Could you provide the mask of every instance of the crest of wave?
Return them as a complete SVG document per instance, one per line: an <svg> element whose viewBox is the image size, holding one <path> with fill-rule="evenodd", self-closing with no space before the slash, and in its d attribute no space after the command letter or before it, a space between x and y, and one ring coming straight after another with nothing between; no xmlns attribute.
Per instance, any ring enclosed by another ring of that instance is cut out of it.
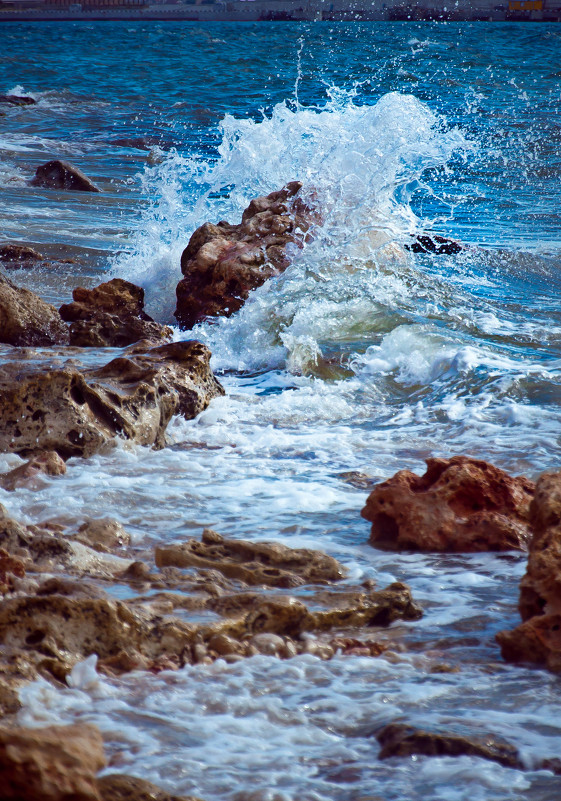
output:
<svg viewBox="0 0 561 801"><path fill-rule="evenodd" d="M281 102L259 120L237 119L227 114L220 126L221 141L215 161L171 153L164 162L148 170L143 178L145 192L152 200L143 217L133 249L116 260L112 272L142 285L146 289L148 310L161 320L172 320L181 253L194 229L207 220L237 222L252 198L279 189L290 180L300 180L310 201L320 205L325 222L311 246L307 246L281 280L264 287L252 294L252 302L236 316L240 322L225 321L216 326L205 326L196 336L209 336L216 348L218 336L227 352L230 333L238 339L237 350L243 349L244 326L254 327L257 320L246 320L248 315L269 316L277 287L288 293L286 311L298 317L301 306L299 296L313 289L316 302L318 287L308 282L325 284L347 270L349 259L355 264L373 258L387 242L400 241L419 224L408 202L425 169L447 163L453 152L467 145L459 130L446 130L442 120L414 96L391 92L372 105L358 105L356 89L349 93L332 87L322 107L304 107L298 103ZM315 350L318 331L285 331L285 344L280 340L278 325L268 343L282 360L281 351L294 347L295 352ZM353 316L364 290L358 284L352 292ZM326 301L341 302L334 284L327 289ZM232 359L224 353L225 366Z"/></svg>

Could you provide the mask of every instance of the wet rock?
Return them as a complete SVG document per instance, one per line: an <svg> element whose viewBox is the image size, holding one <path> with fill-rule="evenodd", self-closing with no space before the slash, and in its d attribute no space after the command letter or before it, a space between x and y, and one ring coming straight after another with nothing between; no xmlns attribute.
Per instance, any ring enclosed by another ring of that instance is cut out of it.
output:
<svg viewBox="0 0 561 801"><path fill-rule="evenodd" d="M427 459L427 472L421 477L405 469L374 488L361 515L372 523L370 543L376 547L391 550L439 551L454 552L497 551L525 548L530 537L529 509L534 487L533 483L524 477L514 478L489 463L463 456L458 456L451 459Z"/></svg>
<svg viewBox="0 0 561 801"><path fill-rule="evenodd" d="M70 579L59 576L55 576L42 581L35 591L38 596L47 595L58 595L71 597L92 598L107 598L106 594L103 589L99 586L83 579L77 580Z"/></svg>
<svg viewBox="0 0 561 801"><path fill-rule="evenodd" d="M11 95L0 95L0 104L6 104L20 106L33 105L37 102L32 98L27 96Z"/></svg>
<svg viewBox="0 0 561 801"><path fill-rule="evenodd" d="M0 246L0 261L6 269L13 269L33 266L38 262L43 260L43 256L31 247L22 245L6 243Z"/></svg>
<svg viewBox="0 0 561 801"><path fill-rule="evenodd" d="M101 518L103 519L91 520L81 525L79 529L77 538L82 542L90 546L95 549L107 550L111 550L125 546L130 544L130 536L119 522L108 518Z"/></svg>
<svg viewBox="0 0 561 801"><path fill-rule="evenodd" d="M32 540L32 536L23 525L11 517L4 506L0 503L0 546L13 555L18 555L25 551Z"/></svg>
<svg viewBox="0 0 561 801"><path fill-rule="evenodd" d="M227 540L216 532L208 529L203 532L202 541L191 539L183 544L155 548L155 560L158 567L171 565L184 568L189 567L216 569L229 578L238 579L250 585L266 585L286 588L293 587L306 583L323 583L340 580L345 574L345 570L337 560L320 552L308 549L293 549L278 543L256 543L240 540Z"/></svg>
<svg viewBox="0 0 561 801"><path fill-rule="evenodd" d="M0 728L0 774L2 778L2 801L101 801L95 774L106 765L101 735L96 727L83 723L66 726L52 726L34 729L14 728Z"/></svg>
<svg viewBox="0 0 561 801"><path fill-rule="evenodd" d="M14 491L19 488L38 489L42 488L45 484L40 479L41 475L59 476L66 473L66 465L63 459L54 451L47 451L38 454L28 461L9 472L5 474L0 475L0 487L8 491Z"/></svg>
<svg viewBox="0 0 561 801"><path fill-rule="evenodd" d="M39 187L76 191L93 192L100 192L101 190L79 169L66 161L58 160L52 160L37 168L35 176L31 181L31 185Z"/></svg>
<svg viewBox="0 0 561 801"><path fill-rule="evenodd" d="M511 631L500 632L497 636L503 657L508 661L532 663L544 666L555 672L561 672L561 471L543 474L538 481L530 510L530 516L533 534L530 544L527 569L520 585L519 608L523 623Z"/></svg>
<svg viewBox="0 0 561 801"><path fill-rule="evenodd" d="M0 343L18 346L48 346L58 344L67 344L69 340L69 333L57 310L28 289L18 287L12 282L0 274Z"/></svg>
<svg viewBox="0 0 561 801"><path fill-rule="evenodd" d="M97 779L98 790L102 801L200 801L192 796L178 796L165 791L148 781L127 775L117 774L110 774Z"/></svg>
<svg viewBox="0 0 561 801"><path fill-rule="evenodd" d="M407 249L415 253L432 253L438 255L454 255L460 253L464 248L456 241L437 235L419 235L411 245L405 245Z"/></svg>
<svg viewBox="0 0 561 801"><path fill-rule="evenodd" d="M465 755L478 757L496 762L506 767L523 769L517 749L509 743L499 741L492 736L486 737L483 741L453 734L441 734L420 730L404 724L395 723L386 726L375 735L382 748L378 758L385 759L392 757L404 757L414 755L437 756L450 756L454 757Z"/></svg>
<svg viewBox="0 0 561 801"><path fill-rule="evenodd" d="M186 341L153 348L146 353L116 358L100 369L81 370L71 364L56 368L35 364L8 363L0 366L0 451L30 455L40 450L53 450L63 457L92 455L111 444L117 436L143 445L161 447L165 444L165 429L172 416L178 414L190 419L206 408L213 397L224 393L209 367L210 351L197 341Z"/></svg>
<svg viewBox="0 0 561 801"><path fill-rule="evenodd" d="M11 587L11 581L14 576L22 579L25 575L25 568L23 562L19 559L10 555L5 549L0 548L0 595L9 591Z"/></svg>
<svg viewBox="0 0 561 801"><path fill-rule="evenodd" d="M113 279L92 289L76 288L73 292L73 302L60 307L60 313L63 320L70 323L70 343L75 346L86 347L125 347L141 340L149 340L155 342L169 340L173 334L171 329L156 322L144 312L144 290L130 282L120 279Z"/></svg>
<svg viewBox="0 0 561 801"><path fill-rule="evenodd" d="M209 317L230 316L242 306L251 291L285 270L291 261L292 254L302 247L312 223L318 220L313 210L305 204L299 196L302 184L293 181L281 190L253 200L244 212L240 225L231 225L223 221L216 224L206 223L194 232L181 258L181 269L184 277L177 286L177 306L175 316L182 328L189 328Z"/></svg>

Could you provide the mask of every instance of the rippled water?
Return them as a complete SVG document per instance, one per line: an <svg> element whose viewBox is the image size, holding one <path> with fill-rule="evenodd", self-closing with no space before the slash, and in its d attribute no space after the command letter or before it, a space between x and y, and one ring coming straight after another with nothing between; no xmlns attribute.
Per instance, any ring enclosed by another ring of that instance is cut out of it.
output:
<svg viewBox="0 0 561 801"><path fill-rule="evenodd" d="M558 59L561 26L501 24L125 24L4 24L0 92L23 92L38 99L36 107L0 108L2 236L34 245L47 255L72 257L75 263L12 276L54 302L68 301L73 286L119 275L145 286L150 311L162 321L171 321L181 252L194 228L206 220L237 222L250 199L298 178L320 200L326 223L283 275L258 289L237 316L195 330L209 346L227 392L195 421L174 420L167 449L158 452L121 446L110 454L71 462L67 475L37 492L0 493L11 513L30 522L56 517L71 526L109 513L126 525L139 549L196 534L207 524L229 536L322 548L349 566L348 582L405 580L426 612L421 622L396 624L387 632L399 651L379 658L338 657L327 663L306 655L284 663L259 656L235 665L196 666L157 676L132 675L116 681L95 678L91 666L65 692L37 683L25 692L24 723L87 718L102 727L113 766L211 801L314 799L558 800L560 779L533 769L540 758L558 755L560 679L543 672L503 665L493 635L516 622L517 583L526 563L522 555L401 555L378 552L368 545L368 525L359 515L367 494L343 482L341 473L356 469L380 480L403 468L422 470L424 457L465 453L532 477L560 463L561 336L560 275L561 72ZM503 736L519 748L528 770L519 772L466 757L379 762L374 730L396 719L446 730ZM105 191L91 196L34 189L27 184L37 165L53 157L65 157L81 167ZM467 247L456 257L413 254L403 249L414 234L430 230L455 237ZM122 142L145 137L144 150ZM19 462L0 456L0 467ZM18 354L6 346L2 359Z"/></svg>

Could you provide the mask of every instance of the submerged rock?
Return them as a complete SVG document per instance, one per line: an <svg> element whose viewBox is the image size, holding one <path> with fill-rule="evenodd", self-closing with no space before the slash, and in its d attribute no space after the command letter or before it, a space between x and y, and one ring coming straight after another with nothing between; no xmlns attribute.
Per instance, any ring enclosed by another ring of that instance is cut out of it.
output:
<svg viewBox="0 0 561 801"><path fill-rule="evenodd" d="M37 454L31 459L7 473L0 475L0 487L8 491L14 491L18 488L25 487L29 489L41 488L44 484L40 479L41 475L59 476L66 473L66 465L63 459L54 451L46 451Z"/></svg>
<svg viewBox="0 0 561 801"><path fill-rule="evenodd" d="M190 420L207 407L211 399L224 393L209 366L210 350L197 341L187 341L160 346L143 353L119 357L98 369L81 369L70 363L58 368L34 364L9 363L0 367L0 451L31 455L40 450L53 450L65 459L71 456L90 456L120 437L145 446L163 447L165 443L165 430L172 416L179 414Z"/></svg>
<svg viewBox="0 0 561 801"><path fill-rule="evenodd" d="M514 478L489 463L463 456L457 456L450 459L427 459L427 472L422 477L404 469L386 481L377 485L369 496L361 515L372 523L370 543L376 547L390 550L395 549L456 552L499 551L525 548L530 537L529 509L533 494L534 483L523 477Z"/></svg>
<svg viewBox="0 0 561 801"><path fill-rule="evenodd" d="M20 106L32 105L36 104L36 100L29 96L9 95L0 95L0 104L6 104Z"/></svg>
<svg viewBox="0 0 561 801"><path fill-rule="evenodd" d="M287 588L298 586L305 583L324 583L341 580L346 571L337 560L321 552L308 549L293 549L278 543L251 542L240 540L228 540L212 530L207 529L203 532L202 541L193 538L182 544L155 548L155 558L157 566L196 567L217 570L229 578L238 579L249 585L263 585Z"/></svg>
<svg viewBox="0 0 561 801"><path fill-rule="evenodd" d="M124 347L143 339L154 341L170 340L172 333L171 329L156 322L144 312L144 290L130 282L120 279L113 279L92 289L76 288L73 292L73 302L60 307L60 313L63 320L70 323L70 343L75 346L86 347Z"/></svg>
<svg viewBox="0 0 561 801"><path fill-rule="evenodd" d="M533 533L530 545L527 569L520 585L519 608L523 623L511 631L500 632L497 637L504 658L508 661L539 664L555 672L561 672L561 472L543 474L538 481L530 510L530 516Z"/></svg>
<svg viewBox="0 0 561 801"><path fill-rule="evenodd" d="M31 185L39 187L77 191L92 192L100 192L101 190L78 168L66 161L60 160L51 160L37 168L35 176L31 181Z"/></svg>
<svg viewBox="0 0 561 801"><path fill-rule="evenodd" d="M69 340L68 329L62 320L58 311L30 290L18 287L12 282L0 274L0 343L18 346L48 346L58 344L68 344Z"/></svg>
<svg viewBox="0 0 561 801"><path fill-rule="evenodd" d="M177 286L177 306L175 316L182 328L191 328L208 317L229 316L238 310L249 296L249 292L285 270L291 261L291 249L301 248L306 240L306 235L318 215L298 197L302 185L295 180L281 190L253 200L243 214L241 223L235 226L221 220L217 225L208 222L195 231L181 257L181 269L184 277Z"/></svg>
<svg viewBox="0 0 561 801"><path fill-rule="evenodd" d="M43 256L31 247L23 245L7 243L0 245L0 260L6 269L11 269L31 266L43 260Z"/></svg>
<svg viewBox="0 0 561 801"><path fill-rule="evenodd" d="M67 726L52 726L31 729L23 728L0 728L0 768L2 801L101 801L95 774L106 765L101 735L96 727L85 723L78 723Z"/></svg>

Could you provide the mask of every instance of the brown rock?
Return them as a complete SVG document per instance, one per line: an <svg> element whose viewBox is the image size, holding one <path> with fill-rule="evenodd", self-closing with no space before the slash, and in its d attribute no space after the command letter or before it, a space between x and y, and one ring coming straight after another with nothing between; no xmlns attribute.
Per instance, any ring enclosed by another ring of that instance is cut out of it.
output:
<svg viewBox="0 0 561 801"><path fill-rule="evenodd" d="M119 522L108 518L101 518L103 519L91 520L81 525L78 531L78 539L91 547L109 550L122 547L130 544L130 536Z"/></svg>
<svg viewBox="0 0 561 801"><path fill-rule="evenodd" d="M172 329L155 322L144 311L144 290L129 282L121 279L113 279L90 290L78 286L73 292L73 302L60 307L61 318L70 323L70 341L73 346L88 347L124 347L143 339L154 341L169 340L172 335Z"/></svg>
<svg viewBox="0 0 561 801"><path fill-rule="evenodd" d="M171 565L184 568L193 567L219 570L226 577L240 580L250 585L266 585L286 588L298 586L307 583L323 583L340 580L345 575L345 570L337 560L323 553L308 549L293 549L278 543L256 543L240 540L227 540L216 532L208 529L203 532L201 542L192 538L183 544L155 548L155 559L157 567L163 567Z"/></svg>
<svg viewBox="0 0 561 801"><path fill-rule="evenodd" d="M57 310L28 289L20 288L0 274L0 343L18 346L48 346L56 344L67 344L69 340L69 333Z"/></svg>
<svg viewBox="0 0 561 801"><path fill-rule="evenodd" d="M222 221L215 225L208 222L194 232L181 258L181 269L184 277L177 286L177 307L175 315L182 328L191 328L208 317L229 316L241 307L251 291L272 277L284 271L290 263L289 247L302 248L311 224L317 220L317 215L298 197L301 187L300 182L291 182L281 190L253 200L243 214L241 223L235 226Z"/></svg>
<svg viewBox="0 0 561 801"><path fill-rule="evenodd" d="M27 548L32 540L32 536L22 524L11 518L4 506L0 504L0 547L3 548L11 554L17 555Z"/></svg>
<svg viewBox="0 0 561 801"><path fill-rule="evenodd" d="M36 729L0 728L0 774L2 778L1 796L3 801L100 801L95 774L106 765L101 735L95 727L88 724L80 723L68 726L52 726Z"/></svg>
<svg viewBox="0 0 561 801"><path fill-rule="evenodd" d="M165 791L148 781L127 775L117 774L112 774L101 777L97 781L101 801L200 801L194 797L178 796Z"/></svg>
<svg viewBox="0 0 561 801"><path fill-rule="evenodd" d="M22 465L5 474L0 475L0 486L7 491L14 491L18 488L25 487L27 488L38 489L44 486L44 482L37 481L41 474L45 475L58 476L66 473L66 465L63 459L54 451L47 451L38 454Z"/></svg>
<svg viewBox="0 0 561 801"><path fill-rule="evenodd" d="M11 269L31 266L39 261L43 261L43 256L31 247L22 245L6 243L0 246L0 260L6 269Z"/></svg>
<svg viewBox="0 0 561 801"><path fill-rule="evenodd" d="M458 456L451 459L427 459L427 473L420 477L409 471L400 471L390 479L376 486L360 514L372 523L370 543L380 548L429 551L470 552L486 550L524 549L530 537L529 522L529 507L533 493L534 484L524 477L514 478L486 462L463 456Z"/></svg>
<svg viewBox="0 0 561 801"><path fill-rule="evenodd" d="M71 456L89 456L111 443L118 436L143 445L164 446L165 430L172 416L178 413L190 420L207 407L211 399L224 392L209 367L210 351L197 341L185 341L153 348L146 353L116 358L100 369L81 370L70 364L57 368L35 364L10 363L0 366L0 451L30 455L39 450L53 450L65 459Z"/></svg>
<svg viewBox="0 0 561 801"><path fill-rule="evenodd" d="M37 168L35 176L31 181L31 185L40 187L76 191L97 192L101 191L81 170L66 161L60 160L51 160Z"/></svg>
<svg viewBox="0 0 561 801"><path fill-rule="evenodd" d="M25 568L23 562L19 559L10 555L7 551L0 547L0 595L10 590L10 577L16 577L23 578L25 575Z"/></svg>
<svg viewBox="0 0 561 801"><path fill-rule="evenodd" d="M386 726L375 735L382 748L378 758L403 757L413 755L438 756L454 756L469 755L497 762L506 767L523 769L517 749L509 743L501 742L490 736L483 741L457 735L433 733L417 729L403 724L395 723Z"/></svg>

